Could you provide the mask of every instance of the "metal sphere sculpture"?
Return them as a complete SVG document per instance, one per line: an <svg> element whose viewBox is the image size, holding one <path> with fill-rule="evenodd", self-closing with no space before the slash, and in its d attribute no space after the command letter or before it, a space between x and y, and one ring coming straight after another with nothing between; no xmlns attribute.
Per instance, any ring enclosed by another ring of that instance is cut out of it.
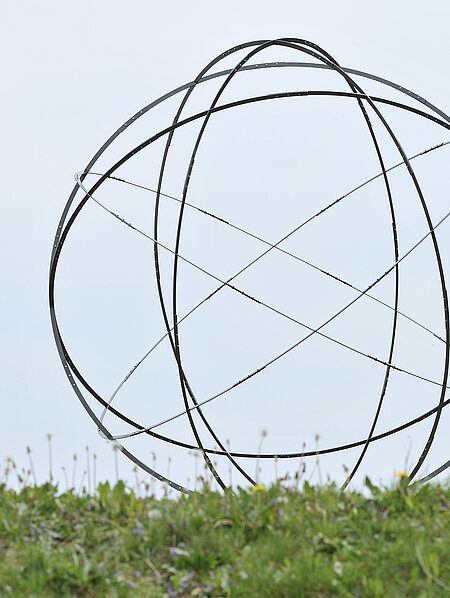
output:
<svg viewBox="0 0 450 598"><path fill-rule="evenodd" d="M407 155L384 112L394 111L412 114L445 130L450 129L450 117L418 95L393 82L371 74L340 66L331 55L314 43L296 38L250 41L223 52L202 69L194 80L167 93L140 110L123 124L102 146L83 171L76 175L76 184L67 202L59 222L52 250L49 281L49 295L51 322L58 352L66 374L76 394L103 437L113 442L132 461L150 475L178 490L187 493L189 489L156 471L122 444L125 439L146 436L200 454L220 487L225 488L223 477L214 465L214 457L223 458L251 484L258 482L242 464L242 460L297 459L358 448L359 453L343 485L347 485L360 467L370 445L426 420L431 423L427 438L417 461L408 473L410 480L414 479L427 458L444 411L447 405L450 344L448 297L442 253L436 231L448 217L450 212L438 221L432 218L421 183L411 162L417 157L447 144L442 143L412 156ZM308 219L292 224L284 235L275 242L267 240L214 214L196 207L188 197L196 159L209 124L216 116L243 106L247 107L294 98L307 97L346 101L356 107L377 163L378 174L314 213ZM63 339L55 305L55 284L61 255L75 222L93 201L129 229L146 237L153 245L154 275L165 332L132 368L111 396L104 397L80 370L69 352ZM383 368L383 380L369 428L359 440L324 449L266 453L233 450L217 432L209 419L206 407L254 379L310 341L317 338L345 349ZM180 331L192 314L202 310L225 289L278 316L305 332L296 340L222 390L206 397L199 397L193 387L183 356ZM367 284L358 286L300 257L282 245L311 221L316 220L355 191L375 180L382 185L387 202L393 251L391 263ZM236 279L269 255L278 253L287 255L351 290L353 294L350 300L318 324L310 324L245 291ZM112 403L116 395L139 367L161 343L167 343L176 368L182 408L156 423L136 421ZM231 276L221 277L184 256L180 248L188 209L197 209L208 217L264 244L264 249ZM118 175L121 167L129 165L146 147L161 146L158 184L155 190L153 233L148 235L98 200L99 191L111 183L139 186ZM431 244L433 265L439 281L442 332L438 334L400 309L400 274L403 263L425 243ZM374 356L336 338L329 328L363 300L370 300L387 309L391 319L387 353L382 356ZM402 424L380 433L376 429L394 372L427 383L435 389L435 407ZM246 73L251 77L264 72L272 74L288 70L298 73L315 70L334 77L343 85L343 89L292 89L226 100L231 83ZM442 367L439 379L430 379L395 363L399 322L406 320L433 337L442 349ZM177 203L176 227L171 247L161 240L161 203L168 195L162 192L167 176L167 164L176 138L193 122L198 128L187 161L181 197L173 198ZM180 98L173 119L121 157L101 174L94 172L94 167L109 147L130 128L136 128L142 117L158 106ZM399 244L395 185L391 181L392 171L406 170L426 226L424 234L401 251ZM188 310L180 313L180 264L186 264L214 282L215 288ZM160 432L156 428L180 418L188 423L193 436L190 443ZM195 90L216 84L212 98L203 109L192 114L186 109ZM405 97L404 102L369 94L363 89L364 82L374 82ZM292 53L292 61L258 62L266 50ZM133 430L125 434L114 434L104 420L106 415L126 423ZM393 281L392 301L381 300L374 293L389 276ZM161 256L162 252L171 256L171 291L167 292L162 281L166 265ZM397 156L396 164L388 163L382 150L387 139ZM448 460L420 481L431 479L450 465ZM102 410L97 413L91 404L94 399ZM228 62L238 56L232 68Z"/></svg>

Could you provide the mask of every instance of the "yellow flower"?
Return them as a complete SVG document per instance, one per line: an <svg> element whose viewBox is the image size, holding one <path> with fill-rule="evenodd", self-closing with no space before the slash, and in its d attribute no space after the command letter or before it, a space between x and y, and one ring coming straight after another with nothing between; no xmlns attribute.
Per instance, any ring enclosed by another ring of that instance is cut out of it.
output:
<svg viewBox="0 0 450 598"><path fill-rule="evenodd" d="M398 478L399 477L408 477L408 474L405 472L400 472L396 474Z"/></svg>
<svg viewBox="0 0 450 598"><path fill-rule="evenodd" d="M251 488L251 489L253 492L264 491L265 489L266 488L262 485L261 485L258 484Z"/></svg>

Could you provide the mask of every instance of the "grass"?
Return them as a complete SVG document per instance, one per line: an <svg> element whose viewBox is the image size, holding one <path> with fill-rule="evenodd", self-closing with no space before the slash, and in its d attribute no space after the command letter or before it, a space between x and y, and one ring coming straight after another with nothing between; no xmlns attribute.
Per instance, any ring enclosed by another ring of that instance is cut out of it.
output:
<svg viewBox="0 0 450 598"><path fill-rule="evenodd" d="M335 486L313 487L306 483L301 491L279 484L255 491L240 489L220 494L207 489L175 500L167 498L139 497L120 480L114 487L100 483L93 494L59 493L55 485L27 486L17 492L0 485L0 596L29 597L167 597L171 596L226 597L327 598L331 596L372 597L439 597L448 595L450 588L449 485L430 485L408 489L404 479L395 488L379 489L366 480L369 497L355 491L340 493Z"/></svg>

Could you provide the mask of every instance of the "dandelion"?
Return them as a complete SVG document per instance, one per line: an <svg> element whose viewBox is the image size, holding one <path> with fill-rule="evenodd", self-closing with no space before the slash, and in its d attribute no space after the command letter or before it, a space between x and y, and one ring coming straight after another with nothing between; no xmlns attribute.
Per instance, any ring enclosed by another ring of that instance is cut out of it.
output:
<svg viewBox="0 0 450 598"><path fill-rule="evenodd" d="M397 476L398 477L403 478L408 477L408 476L407 472L400 472L396 474Z"/></svg>
<svg viewBox="0 0 450 598"><path fill-rule="evenodd" d="M257 484L251 489L252 491L253 492L265 491L265 487L263 485Z"/></svg>

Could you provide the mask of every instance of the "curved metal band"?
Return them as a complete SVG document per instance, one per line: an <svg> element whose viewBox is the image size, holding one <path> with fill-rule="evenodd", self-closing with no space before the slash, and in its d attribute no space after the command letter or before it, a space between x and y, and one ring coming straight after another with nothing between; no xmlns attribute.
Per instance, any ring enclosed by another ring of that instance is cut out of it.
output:
<svg viewBox="0 0 450 598"><path fill-rule="evenodd" d="M110 440L114 439L103 423L93 412L76 383L75 378L98 401L116 415L139 430L144 428L107 404L87 382L73 363L64 346L57 321L54 303L54 286L59 256L72 224L89 198L101 184L131 157L158 138L168 135L168 139L161 169L155 206L155 260L157 264L157 279L159 279L158 252L158 209L165 163L173 134L180 127L199 118L204 118L202 132L213 113L256 100L247 99L224 106L215 105L225 87L235 74L259 69L293 67L331 69L340 73L349 84L353 92L297 92L261 96L258 100L279 98L291 95L323 95L352 97L357 100L368 125L376 148L377 144L369 118L361 102L366 102L380 119L395 143L414 183L429 226L429 234L433 241L441 280L446 326L446 356L439 405L422 416L386 433L375 436L374 430L385 392L391 366L388 365L378 410L367 438L360 442L318 451L277 455L255 455L232 452L226 450L202 414L202 418L210 433L219 444L221 450L214 450L204 447L191 416L192 408L201 411L189 385L181 363L181 355L178 337L176 276L182 217L196 150L202 138L200 134L192 155L181 206L176 245L173 284L173 325L169 323L161 286L158 281L161 305L167 331L178 366L181 388L186 411L197 442L197 447L182 443L148 430L144 432L162 440L181 446L199 449L219 484L224 485L208 458L208 454L224 455L251 481L251 479L235 461L235 457L270 458L283 458L315 455L363 445L363 451L351 475L356 471L370 443L416 423L434 414L435 418L427 444L411 474L411 479L416 474L427 455L435 434L443 407L449 403L445 399L449 365L449 343L448 302L442 264L433 227L424 198L409 162L398 141L376 106L374 102L394 105L413 112L429 119L446 128L450 128L450 117L418 95L396 84L376 76L352 69L342 68L325 52L317 46L303 40L288 39L251 42L237 46L222 54L211 62L194 81L186 84L162 96L138 112L115 132L98 151L89 163L81 177L82 182L99 158L121 133L144 114L157 105L183 91L187 91L172 125L138 146L120 160L101 177L69 215L73 203L79 189L78 183L74 188L63 211L56 233L51 257L49 283L49 295L51 322L59 355L69 380L80 401L101 432ZM227 77L209 110L182 120L180 116L190 94L198 84L220 77ZM409 106L381 98L374 98L365 94L350 75L371 79L393 88L421 103L437 115L428 114ZM280 62L249 64L244 63L262 50L273 45L277 45L299 50L323 61L322 64L296 62ZM208 74L209 70L223 58L233 53L248 48L254 48L234 69ZM119 444L120 450L134 462L156 478L183 492L188 490L152 470ZM390 363L394 346L395 326L394 320L388 363ZM390 198L389 185L383 161L379 152L380 163ZM395 221L392 199L389 199L394 220L393 231L395 244ZM448 462L439 468L439 472L449 466ZM188 398L193 401L194 407L189 407ZM396 262L391 270L398 267L398 252ZM379 282L380 277L369 289ZM394 311L396 320L397 304Z"/></svg>

